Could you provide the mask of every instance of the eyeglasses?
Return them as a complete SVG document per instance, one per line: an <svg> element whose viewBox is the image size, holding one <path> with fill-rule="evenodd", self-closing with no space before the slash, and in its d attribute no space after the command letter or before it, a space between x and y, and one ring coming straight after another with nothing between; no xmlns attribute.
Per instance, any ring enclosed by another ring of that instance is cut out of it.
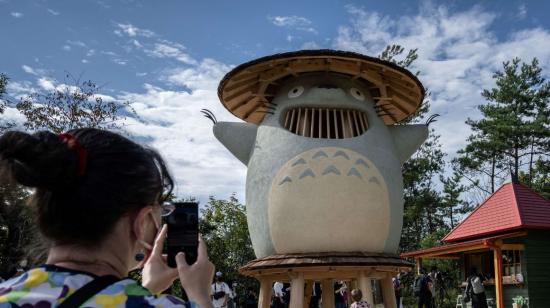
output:
<svg viewBox="0 0 550 308"><path fill-rule="evenodd" d="M161 205L161 216L164 217L168 216L172 213L174 212L175 208L176 208L174 204L170 202L163 202Z"/></svg>

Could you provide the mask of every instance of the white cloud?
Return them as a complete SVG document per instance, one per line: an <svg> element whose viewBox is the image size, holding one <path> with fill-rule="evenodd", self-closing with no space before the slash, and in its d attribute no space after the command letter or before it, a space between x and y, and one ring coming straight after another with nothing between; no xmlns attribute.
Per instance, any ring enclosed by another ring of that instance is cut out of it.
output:
<svg viewBox="0 0 550 308"><path fill-rule="evenodd" d="M66 51L71 51L71 46L67 45L65 45L61 48Z"/></svg>
<svg viewBox="0 0 550 308"><path fill-rule="evenodd" d="M90 62L86 59L82 59L81 62L85 64L89 63Z"/></svg>
<svg viewBox="0 0 550 308"><path fill-rule="evenodd" d="M197 196L203 201L210 195L215 195L219 197L226 197L235 191L240 199L244 199L245 173L247 169L227 151L214 137L212 131L212 123L200 113L201 108L206 108L214 112L219 120L236 120L223 107L219 102L216 91L218 82L230 67L222 63L209 59L204 59L191 68L176 68L168 72L167 79L176 84L191 90L189 91L177 91L165 89L146 84L144 93L126 93L117 99L132 101L133 106L144 122L132 121L126 128L132 135L144 140L151 140L149 145L161 150L163 155L167 160L170 168L176 179L179 188L177 192L178 196Z"/></svg>
<svg viewBox="0 0 550 308"><path fill-rule="evenodd" d="M145 37L152 37L156 35L153 31L145 29L141 29L131 24L124 24L118 23L116 24L119 29L118 29L113 32L119 36L123 36L124 34L130 37L136 37L140 36Z"/></svg>
<svg viewBox="0 0 550 308"><path fill-rule="evenodd" d="M120 65L125 65L129 62L127 60L119 58L113 58L112 61L117 64Z"/></svg>
<svg viewBox="0 0 550 308"><path fill-rule="evenodd" d="M312 33L317 34L317 32L315 28L311 26L312 22L308 19L304 17L296 16L273 16L275 17L268 16L267 19L274 25L280 27L284 27Z"/></svg>
<svg viewBox="0 0 550 308"><path fill-rule="evenodd" d="M518 19L524 19L527 15L527 8L525 3L521 3L518 8L518 10L517 15Z"/></svg>
<svg viewBox="0 0 550 308"><path fill-rule="evenodd" d="M96 54L96 50L95 49L91 49L87 51L86 55L87 57L91 57L95 55Z"/></svg>
<svg viewBox="0 0 550 308"><path fill-rule="evenodd" d="M11 12L10 15L15 18L20 18L24 16L24 14L19 12Z"/></svg>
<svg viewBox="0 0 550 308"><path fill-rule="evenodd" d="M34 69L29 66L26 65L22 65L22 69L27 73L34 75L38 75L34 70Z"/></svg>
<svg viewBox="0 0 550 308"><path fill-rule="evenodd" d="M135 40L132 40L133 45L137 48L142 48L143 46L139 41L134 39Z"/></svg>
<svg viewBox="0 0 550 308"><path fill-rule="evenodd" d="M300 49L319 49L320 47L316 42L311 41L303 43Z"/></svg>
<svg viewBox="0 0 550 308"><path fill-rule="evenodd" d="M56 11L52 9L48 8L47 11L51 14L55 16L60 15L60 12Z"/></svg>
<svg viewBox="0 0 550 308"><path fill-rule="evenodd" d="M476 106L485 102L480 94L482 89L494 86L493 72L502 68L502 62L517 56L528 62L534 57L538 57L545 72L550 69L550 31L539 28L526 29L512 32L505 39L499 40L491 30L497 15L475 7L465 11L449 12L444 6L436 7L423 6L417 15L400 17L396 19L374 12L369 12L353 6L347 6L351 19L349 25L341 26L333 43L333 48L355 51L370 55L378 55L387 44L399 44L408 49L418 48L419 57L411 71L421 70L419 78L432 93L431 100L431 113L438 113L442 115L434 125L436 131L442 135L443 149L452 156L459 149L463 147L471 129L463 122L469 117L480 117Z"/></svg>
<svg viewBox="0 0 550 308"><path fill-rule="evenodd" d="M83 42L81 41L76 40L78 41L67 40L66 43L70 45L79 47L84 48L88 46Z"/></svg>
<svg viewBox="0 0 550 308"><path fill-rule="evenodd" d="M183 63L193 65L197 64L196 60L194 60L191 56L184 52L185 48L183 45L163 40L159 43L155 43L153 49L144 51L150 56L160 58L173 58Z"/></svg>
<svg viewBox="0 0 550 308"><path fill-rule="evenodd" d="M38 79L37 83L43 90L50 91L56 89L56 85L55 85L53 80L49 78L45 77L42 77Z"/></svg>

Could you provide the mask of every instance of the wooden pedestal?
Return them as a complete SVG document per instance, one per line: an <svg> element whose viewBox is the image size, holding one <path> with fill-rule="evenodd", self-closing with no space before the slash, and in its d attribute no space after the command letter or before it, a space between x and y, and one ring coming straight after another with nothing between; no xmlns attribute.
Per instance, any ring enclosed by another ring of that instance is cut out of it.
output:
<svg viewBox="0 0 550 308"><path fill-rule="evenodd" d="M398 272L409 271L413 268L414 264L407 261L396 255L386 254L356 252L358 253L315 253L275 255L253 260L240 269L241 274L257 278L260 282L259 308L269 308L272 294L272 285L274 281L291 282L290 308L308 308L313 283L317 281L322 283L322 308L334 308L334 294L333 285L334 281L356 281L363 294L363 298L373 305L372 279L381 279L382 292L385 308L396 308L396 303L393 288L392 277L396 276ZM351 288L347 287L350 293Z"/></svg>

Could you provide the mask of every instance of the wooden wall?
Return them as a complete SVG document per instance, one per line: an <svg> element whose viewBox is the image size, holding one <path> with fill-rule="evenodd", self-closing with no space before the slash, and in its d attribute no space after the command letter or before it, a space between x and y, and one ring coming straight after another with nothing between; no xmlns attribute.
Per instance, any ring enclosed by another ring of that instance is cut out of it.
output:
<svg viewBox="0 0 550 308"><path fill-rule="evenodd" d="M528 296L529 298L530 308L543 308L550 307L550 231L530 230L525 243L526 247L525 256L524 260L525 260L527 271L527 275L526 280L529 285Z"/></svg>

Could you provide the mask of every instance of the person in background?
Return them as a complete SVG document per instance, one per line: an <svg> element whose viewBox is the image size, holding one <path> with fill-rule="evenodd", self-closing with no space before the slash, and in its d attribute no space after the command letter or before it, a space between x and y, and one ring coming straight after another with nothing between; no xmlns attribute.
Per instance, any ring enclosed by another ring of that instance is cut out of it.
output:
<svg viewBox="0 0 550 308"><path fill-rule="evenodd" d="M350 308L370 308L371 306L367 301L363 300L363 298L361 290L357 289L353 289L351 292L351 296L353 300L353 302L350 306Z"/></svg>
<svg viewBox="0 0 550 308"><path fill-rule="evenodd" d="M245 302L246 308L257 308L258 304L258 298L256 293L252 287L248 287L247 290L246 300Z"/></svg>
<svg viewBox="0 0 550 308"><path fill-rule="evenodd" d="M395 296L396 300L397 308L401 308L401 302L402 292L403 286L402 286L400 278L401 274L399 273L398 272L397 276L392 279Z"/></svg>
<svg viewBox="0 0 550 308"><path fill-rule="evenodd" d="M418 297L418 308L432 308L432 294L430 290L429 285L431 282L430 277L428 276L425 268L421 268L419 276L415 279L414 288L414 295Z"/></svg>
<svg viewBox="0 0 550 308"><path fill-rule="evenodd" d="M212 303L215 308L226 308L228 303L229 297L232 292L228 285L224 282L222 278L223 274L218 271L215 275L215 282L211 286L211 293Z"/></svg>
<svg viewBox="0 0 550 308"><path fill-rule="evenodd" d="M312 293L309 304L309 308L319 308L319 302L322 296L321 283L319 282L314 282L313 286L311 287L313 288Z"/></svg>
<svg viewBox="0 0 550 308"><path fill-rule="evenodd" d="M188 265L182 252L176 256L177 268L170 268L161 254L168 229L161 225L161 217L174 210L165 204L166 197L172 193L173 181L161 156L153 150L142 146L116 133L93 128L79 128L60 135L46 130L31 134L10 130L0 137L0 180L8 180L33 189L29 204L35 210L39 231L50 246L45 265L33 268L14 278L0 284L0 307L171 307L183 307L187 302L173 296L160 294L164 290L170 287L178 277L190 300L203 308L211 308L209 289L215 266L209 261L204 242L199 238L198 257L194 264ZM141 268L142 280L141 284L127 276L129 271Z"/></svg>
<svg viewBox="0 0 550 308"><path fill-rule="evenodd" d="M430 281L428 284L429 289L431 294L431 301L432 299L431 307L434 308L436 307L435 299L436 299L437 281L437 267L433 266L432 266L428 275L430 279Z"/></svg>
<svg viewBox="0 0 550 308"><path fill-rule="evenodd" d="M472 305L472 308L488 308L486 296L483 284L483 281L486 279L478 273L476 268L472 267L470 271L470 275L467 279L467 283L466 292L470 297Z"/></svg>
<svg viewBox="0 0 550 308"><path fill-rule="evenodd" d="M285 293L283 290L284 289L284 285L282 282L276 281L273 286L273 290L272 307L275 308L283 308L285 305L284 297Z"/></svg>
<svg viewBox="0 0 550 308"><path fill-rule="evenodd" d="M346 295L347 287L344 281L338 281L340 282L335 282L334 287L334 291L335 295L334 299L335 303L335 308L346 308L346 299L347 301Z"/></svg>

